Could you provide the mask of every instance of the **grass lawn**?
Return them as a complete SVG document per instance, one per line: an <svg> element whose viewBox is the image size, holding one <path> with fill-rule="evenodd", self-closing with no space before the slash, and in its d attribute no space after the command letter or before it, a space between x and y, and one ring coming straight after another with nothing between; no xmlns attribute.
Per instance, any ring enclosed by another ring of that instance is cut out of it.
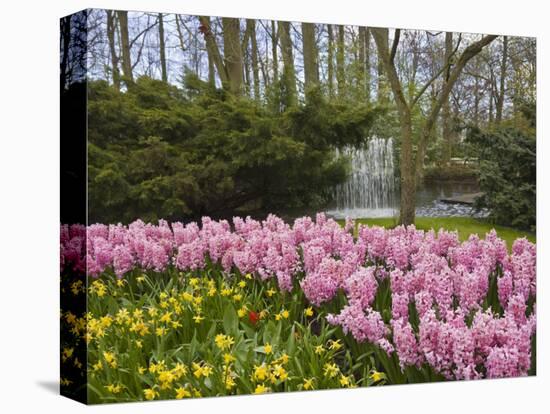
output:
<svg viewBox="0 0 550 414"><path fill-rule="evenodd" d="M526 237L532 242L536 242L536 237L535 233L492 224L482 220L466 217L440 217L436 218L426 217L416 217L415 224L418 229L428 230L433 229L437 231L440 227L451 231L457 230L461 240L466 240L470 234L477 233L481 238L494 227L499 237L506 241L509 248L510 248L514 240L521 237ZM371 225L377 225L389 228L397 226L397 220L392 217L387 218L359 219L355 222Z"/></svg>

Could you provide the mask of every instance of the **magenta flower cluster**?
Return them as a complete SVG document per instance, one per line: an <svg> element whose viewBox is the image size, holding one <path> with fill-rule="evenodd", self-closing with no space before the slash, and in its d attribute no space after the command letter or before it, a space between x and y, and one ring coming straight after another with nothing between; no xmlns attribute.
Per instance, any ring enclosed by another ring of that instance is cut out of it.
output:
<svg viewBox="0 0 550 414"><path fill-rule="evenodd" d="M390 355L396 352L401 368L429 365L433 370L449 379L476 379L527 375L531 362L531 341L536 329L536 246L525 239L516 239L509 254L505 243L493 230L482 240L475 234L461 244L456 232L419 231L413 226L388 229L358 225L357 237L353 235L354 223L347 219L345 227L319 213L315 220L305 217L297 219L292 226L272 214L260 222L250 218L215 221L205 217L200 224L159 221L158 225L147 224L139 220L127 226L120 225L61 226L61 270L68 268L97 278L105 271L112 271L120 278L135 269L162 272L172 267L184 272L202 269L210 263L218 264L225 272L251 273L262 280L275 278L281 290L290 291L298 285L308 301L319 308L341 293L346 302L337 314L328 314L327 322L339 326L359 342L366 342L377 346ZM391 289L388 315L383 315L375 300L383 284ZM495 291L499 310L489 305L491 290Z"/></svg>

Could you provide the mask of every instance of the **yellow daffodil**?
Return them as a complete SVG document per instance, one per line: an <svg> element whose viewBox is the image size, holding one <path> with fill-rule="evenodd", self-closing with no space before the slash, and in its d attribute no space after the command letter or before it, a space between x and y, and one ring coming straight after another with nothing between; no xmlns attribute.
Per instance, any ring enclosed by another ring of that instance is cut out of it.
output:
<svg viewBox="0 0 550 414"><path fill-rule="evenodd" d="M346 387L350 385L350 382L349 377L342 375L341 376L339 382L342 387Z"/></svg>
<svg viewBox="0 0 550 414"><path fill-rule="evenodd" d="M234 356L228 353L225 353L223 357L224 357L224 360L225 364L229 364L235 361L237 359Z"/></svg>
<svg viewBox="0 0 550 414"><path fill-rule="evenodd" d="M310 378L308 379L304 379L304 381L303 386L304 390L310 390L314 389L314 378Z"/></svg>
<svg viewBox="0 0 550 414"><path fill-rule="evenodd" d="M156 399L154 398L160 394L155 390L152 388L148 388L143 390L144 396L146 400L151 400Z"/></svg>
<svg viewBox="0 0 550 414"><path fill-rule="evenodd" d="M169 323L171 322L172 312L168 311L161 316L160 321L160 322Z"/></svg>
<svg viewBox="0 0 550 414"><path fill-rule="evenodd" d="M230 390L237 385L236 384L236 383L231 375L227 375L225 379L225 384L226 390Z"/></svg>
<svg viewBox="0 0 550 414"><path fill-rule="evenodd" d="M384 378L384 374L380 372L376 371L372 371L371 375L370 373L370 378L374 381L372 382L377 382Z"/></svg>
<svg viewBox="0 0 550 414"><path fill-rule="evenodd" d="M99 371L103 369L103 365L101 361L97 361L96 363L92 365L93 371Z"/></svg>
<svg viewBox="0 0 550 414"><path fill-rule="evenodd" d="M202 365L195 363L192 364L193 370L193 374L196 378L200 378L201 376L208 377L212 372L212 368L206 365Z"/></svg>
<svg viewBox="0 0 550 414"><path fill-rule="evenodd" d="M122 388L123 387L119 384L115 385L116 384L109 384L104 387L112 394L117 394L121 392Z"/></svg>
<svg viewBox="0 0 550 414"><path fill-rule="evenodd" d="M275 367L273 369L273 373L280 381L284 381L288 378L288 374L282 365L275 365Z"/></svg>
<svg viewBox="0 0 550 414"><path fill-rule="evenodd" d="M334 350L339 350L342 346L342 345L339 339L338 340L330 342L329 349Z"/></svg>
<svg viewBox="0 0 550 414"><path fill-rule="evenodd" d="M253 376L255 380L262 381L263 381L267 378L268 372L267 368L265 364L263 364L259 366L254 366L254 372Z"/></svg>
<svg viewBox="0 0 550 414"><path fill-rule="evenodd" d="M114 353L105 351L104 353L103 351L103 355L106 362L112 369L117 368L117 362L116 357Z"/></svg>
<svg viewBox="0 0 550 414"><path fill-rule="evenodd" d="M223 350L222 351L227 349L231 347L234 343L234 339L230 336L222 334L218 334L215 338L215 343L219 349Z"/></svg>
<svg viewBox="0 0 550 414"><path fill-rule="evenodd" d="M180 399L184 398L191 397L191 394L186 388L180 387L175 390L176 392L176 399Z"/></svg>
<svg viewBox="0 0 550 414"><path fill-rule="evenodd" d="M324 375L327 377L332 378L336 376L339 372L340 371L338 366L334 363L325 363L324 368Z"/></svg>

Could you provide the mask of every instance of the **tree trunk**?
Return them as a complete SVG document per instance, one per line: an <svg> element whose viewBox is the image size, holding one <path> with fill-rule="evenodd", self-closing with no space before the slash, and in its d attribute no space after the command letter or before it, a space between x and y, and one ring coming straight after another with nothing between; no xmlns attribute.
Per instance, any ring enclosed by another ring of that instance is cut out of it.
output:
<svg viewBox="0 0 550 414"><path fill-rule="evenodd" d="M310 90L318 85L319 81L318 60L318 56L317 47L315 39L315 25L311 23L302 23L303 56L304 64L304 73L305 85L304 89L307 97Z"/></svg>
<svg viewBox="0 0 550 414"><path fill-rule="evenodd" d="M68 84L68 76L69 52L70 48L71 28L71 18L72 17L68 16L61 19L61 38L63 46L63 50L62 57L60 65L60 90L62 94Z"/></svg>
<svg viewBox="0 0 550 414"><path fill-rule="evenodd" d="M450 159L452 155L452 131L449 96L443 103L442 109L443 153L443 159L442 161L444 165L448 165L450 163ZM444 65L448 65L444 73L444 78L446 83L449 81L450 69L449 61L453 51L453 43L452 32L447 32L445 36L445 44Z"/></svg>
<svg viewBox="0 0 550 414"><path fill-rule="evenodd" d="M231 92L237 95L242 94L243 72L243 62L240 38L240 26L239 19L235 18L222 18L224 49L224 59L228 77Z"/></svg>
<svg viewBox="0 0 550 414"><path fill-rule="evenodd" d="M328 87L329 97L332 98L334 97L334 42L333 25L327 25L328 39L327 67Z"/></svg>
<svg viewBox="0 0 550 414"><path fill-rule="evenodd" d="M201 24L200 29L204 36L207 51L209 58L213 63L216 68L219 77L223 87L229 87L229 80L227 72L221 55L213 34L211 30L210 17L204 16L199 16L199 20Z"/></svg>
<svg viewBox="0 0 550 414"><path fill-rule="evenodd" d="M129 36L128 31L128 16L127 11L116 11L119 23L120 29L121 50L122 60L122 67L125 80L127 86L133 82L132 66L131 59Z"/></svg>
<svg viewBox="0 0 550 414"><path fill-rule="evenodd" d="M357 74L357 82L358 94L361 100L365 99L365 77L366 71L365 73L366 64L365 66L366 52L366 46L365 42L366 32L366 27L359 27L358 36L358 61L356 66Z"/></svg>
<svg viewBox="0 0 550 414"><path fill-rule="evenodd" d="M254 19L246 19L246 25L247 37L250 42L251 46L250 54L251 56L251 61L253 80L253 95L255 100L259 102L260 96L260 86L259 73L258 52L258 48L256 34L256 28Z"/></svg>
<svg viewBox="0 0 550 414"><path fill-rule="evenodd" d="M243 89L246 95L249 96L252 89L252 84L250 70L251 70L250 65L251 67L250 60L250 54L248 48L248 38L249 37L245 36L242 52L243 62L244 85Z"/></svg>
<svg viewBox="0 0 550 414"><path fill-rule="evenodd" d="M179 44L181 51L184 52L186 51L184 40L184 37L181 29L180 20L180 16L176 14L175 17L176 28L178 36Z"/></svg>
<svg viewBox="0 0 550 414"><path fill-rule="evenodd" d="M475 77L474 90L474 108L473 121L475 126L479 128L480 122L479 118L480 110L480 80L478 76ZM479 66L477 62L476 63L476 72L479 73Z"/></svg>
<svg viewBox="0 0 550 414"><path fill-rule="evenodd" d="M399 223L407 225L414 224L415 217L416 179L414 168L412 137L412 123L411 112L403 92L396 69L393 62L390 58L388 43L388 29L373 28L372 32L378 51L379 63L383 64L383 69L387 74L390 85L394 95L399 115L401 142L400 171L401 194L400 201L400 214Z"/></svg>
<svg viewBox="0 0 550 414"><path fill-rule="evenodd" d="M296 102L296 86L294 62L291 37L290 36L290 22L279 22L282 53L284 66L282 75L286 96L286 106L293 106Z"/></svg>
<svg viewBox="0 0 550 414"><path fill-rule="evenodd" d="M107 10L107 35L109 47L111 62L111 70L113 82L114 87L118 90L120 90L120 74L118 61L119 61L116 50L116 40L115 42L116 25L114 11Z"/></svg>
<svg viewBox="0 0 550 414"><path fill-rule="evenodd" d="M273 81L274 83L278 82L278 45L278 35L275 21L273 19L271 22L271 33L272 59Z"/></svg>
<svg viewBox="0 0 550 414"><path fill-rule="evenodd" d="M377 60L378 58L377 71L377 97L378 103L387 104L389 99L387 90L386 85L385 73L384 68L384 63L382 59L378 53ZM390 37L387 31L386 32L386 37ZM388 38L386 38L386 44L388 44Z"/></svg>
<svg viewBox="0 0 550 414"><path fill-rule="evenodd" d="M488 125L492 125L494 120L494 115L493 111L494 107L494 102L496 101L495 92L496 94L495 87L495 82L496 84L495 75L492 67L489 63L489 78L486 82L488 86L489 92L489 105L487 119Z"/></svg>
<svg viewBox="0 0 550 414"><path fill-rule="evenodd" d="M208 83L211 87L215 87L216 86L215 77L215 67L214 62L210 54L207 53L208 65Z"/></svg>
<svg viewBox="0 0 550 414"><path fill-rule="evenodd" d="M495 122L497 125L501 123L503 114L503 110L505 95L505 82L507 69L508 51L508 36L503 36L502 55L499 82L499 91L497 96L496 107Z"/></svg>
<svg viewBox="0 0 550 414"><path fill-rule="evenodd" d="M370 97L371 91L370 86L371 78L370 69L371 71L370 62L370 58L371 54L370 49L370 29L367 27L365 30L364 38L365 50L365 91L366 101L368 105L370 102Z"/></svg>
<svg viewBox="0 0 550 414"><path fill-rule="evenodd" d="M165 40L164 27L163 14L159 13L158 17L159 29L159 51L160 57L161 75L162 81L166 82L168 81L167 68L166 58L165 45Z"/></svg>
<svg viewBox="0 0 550 414"><path fill-rule="evenodd" d="M343 97L346 89L345 86L345 30L344 32L345 27L343 25L339 25L338 28L337 44L336 63L336 72L338 92L339 97Z"/></svg>

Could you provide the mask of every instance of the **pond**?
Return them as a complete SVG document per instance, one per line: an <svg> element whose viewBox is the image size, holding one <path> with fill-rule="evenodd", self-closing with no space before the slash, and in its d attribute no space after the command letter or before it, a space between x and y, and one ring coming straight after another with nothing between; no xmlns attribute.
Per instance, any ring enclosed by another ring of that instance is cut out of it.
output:
<svg viewBox="0 0 550 414"><path fill-rule="evenodd" d="M421 217L485 217L489 214L487 210L476 211L472 206L464 204L443 202L441 199L460 196L466 194L479 192L479 187L476 182L442 182L430 181L422 183L417 190L416 201L416 216ZM359 207L353 208L339 208L335 205L331 206L326 213L337 219L342 219L347 217L356 218L370 218L397 217L399 214L399 195L397 190L394 198L396 201L394 207L389 206L374 208L363 208Z"/></svg>
<svg viewBox="0 0 550 414"><path fill-rule="evenodd" d="M440 200L442 199L460 196L465 194L476 193L480 191L477 182L471 182L449 181L441 182L429 181L431 182L425 182L417 189L416 206L416 215L426 217L485 217L489 214L487 210L476 211L471 205L443 202Z"/></svg>

